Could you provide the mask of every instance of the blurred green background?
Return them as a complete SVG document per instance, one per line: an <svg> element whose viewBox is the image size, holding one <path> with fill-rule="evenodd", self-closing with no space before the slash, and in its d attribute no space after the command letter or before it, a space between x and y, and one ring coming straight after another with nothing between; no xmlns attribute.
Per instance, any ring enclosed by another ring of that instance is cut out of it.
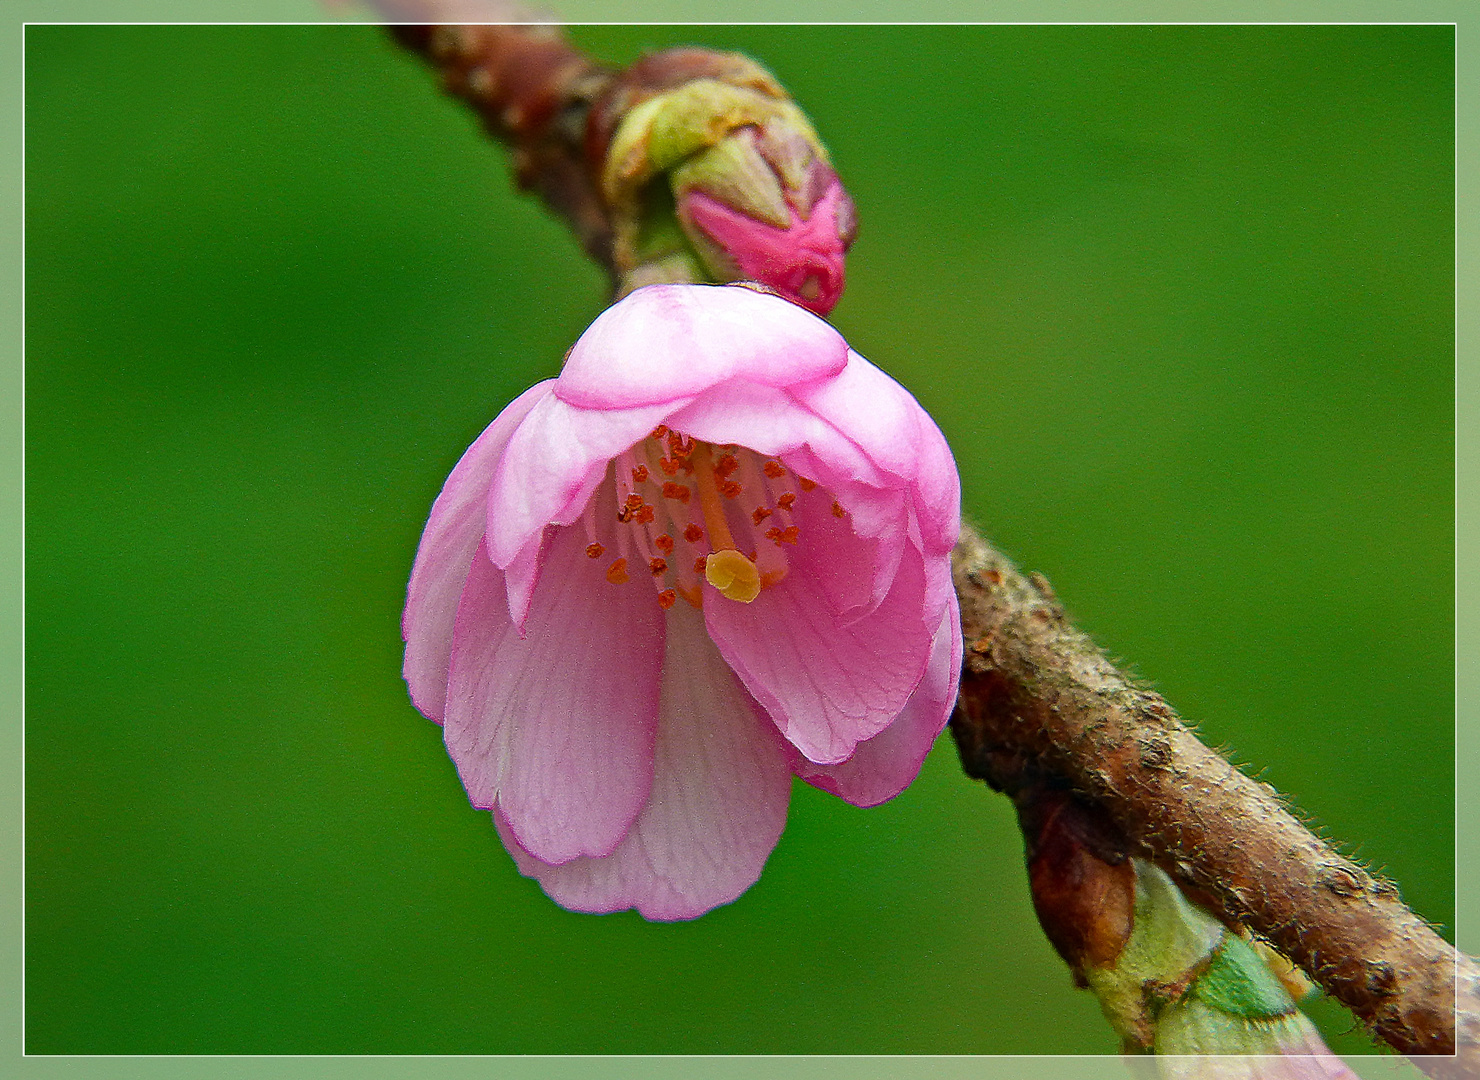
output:
<svg viewBox="0 0 1480 1080"><path fill-rule="evenodd" d="M425 512L462 449L515 393L547 374L605 301L603 278L537 205L511 191L503 155L412 58L367 27L32 27L26 32L27 538L26 1035L30 1053L504 1052L1104 1053L1115 1040L1035 927L1010 806L961 774L948 738L899 800L863 811L798 784L787 829L760 882L735 904L686 925L564 913L517 873L400 682L399 606ZM1408 901L1449 935L1453 914L1453 29L1374 27L576 28L576 41L613 62L679 42L745 50L772 67L816 121L860 210L862 227L835 322L858 349L910 386L953 442L968 512L1002 548L1049 576L1076 620L1360 857L1396 877ZM1337 1049L1371 1045L1334 1003L1311 1008Z"/></svg>

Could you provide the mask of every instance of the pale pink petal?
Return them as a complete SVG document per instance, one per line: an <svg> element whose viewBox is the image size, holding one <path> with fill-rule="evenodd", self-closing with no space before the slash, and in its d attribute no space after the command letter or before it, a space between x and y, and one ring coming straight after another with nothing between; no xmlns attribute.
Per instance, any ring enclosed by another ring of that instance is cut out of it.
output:
<svg viewBox="0 0 1480 1080"><path fill-rule="evenodd" d="M557 391L563 400L590 409L624 408L674 402L736 378L774 388L825 377L842 370L847 361L847 343L826 321L779 297L734 286L654 285L639 289L603 313L580 338L566 361Z"/></svg>
<svg viewBox="0 0 1480 1080"><path fill-rule="evenodd" d="M808 475L830 487L851 482L876 488L905 486L876 469L867 453L833 426L811 412L786 390L736 381L706 392L681 408L675 408L664 421L674 429L715 444L735 443L765 455L783 458L805 447L812 456L808 461L817 463Z"/></svg>
<svg viewBox="0 0 1480 1080"><path fill-rule="evenodd" d="M523 874L537 878L549 896L563 906L576 911L609 912L634 907L648 920L688 920L735 899L756 881L784 826L790 793L790 771L779 739L714 649L698 613L682 602L669 610L655 774L651 797L627 836L608 858L579 858L556 867L533 857L495 811L500 834Z"/></svg>
<svg viewBox="0 0 1480 1080"><path fill-rule="evenodd" d="M751 604L728 600L706 582L704 589L705 623L722 656L790 742L813 762L832 764L849 758L857 744L880 733L900 712L923 676L941 611L924 612L925 575L918 552L906 548L891 590L879 606L860 619L834 616L817 577L790 572L779 584L765 588Z"/></svg>
<svg viewBox="0 0 1480 1080"><path fill-rule="evenodd" d="M592 492L605 477L611 460L643 438L664 418L670 407L662 405L631 409L593 410L576 408L552 393L532 408L511 438L494 476L487 508L487 535L490 555L495 565L507 570L527 548L538 544L547 525L567 525L579 519ZM515 612L515 622L522 622L521 613Z"/></svg>
<svg viewBox="0 0 1480 1080"><path fill-rule="evenodd" d="M800 529L798 545L785 549L792 572L815 580L827 599L832 613L845 619L865 615L883 601L894 580L908 538L898 521L908 512L898 492L865 500L850 499L850 513L840 518L833 512L834 493L820 486L809 492L799 492L789 519ZM859 530L858 509L864 506L878 510L892 503L894 512L886 527L871 536L866 528Z"/></svg>
<svg viewBox="0 0 1480 1080"><path fill-rule="evenodd" d="M952 599L934 639L925 675L896 719L880 733L858 744L851 758L833 765L820 765L800 757L794 764L798 777L857 806L873 806L893 798L914 780L924 760L949 719L957 694L963 648L958 604Z"/></svg>
<svg viewBox="0 0 1480 1080"><path fill-rule="evenodd" d="M515 428L539 401L551 392L553 379L536 384L505 408L464 454L448 478L432 509L417 552L402 620L402 633L407 645L403 670L414 705L426 716L440 723L444 712L451 645L458 601L486 524L486 509L491 478Z"/></svg>
<svg viewBox="0 0 1480 1080"><path fill-rule="evenodd" d="M644 580L613 586L604 577L608 560L587 558L584 530L567 528L555 531L529 610L523 639L512 630L501 575L486 558L477 558L460 608L452 655L445 733L447 744L474 805L489 808L496 797L521 844L546 862L561 863L582 855L606 855L620 842L646 800L651 786L664 626L654 589ZM614 522L615 506L597 519Z"/></svg>
<svg viewBox="0 0 1480 1080"><path fill-rule="evenodd" d="M793 388L794 395L812 412L865 449L875 466L907 481L913 493L927 552L949 552L959 537L959 477L954 460L941 432L912 396L892 378L859 355L850 351L848 367L836 377Z"/></svg>

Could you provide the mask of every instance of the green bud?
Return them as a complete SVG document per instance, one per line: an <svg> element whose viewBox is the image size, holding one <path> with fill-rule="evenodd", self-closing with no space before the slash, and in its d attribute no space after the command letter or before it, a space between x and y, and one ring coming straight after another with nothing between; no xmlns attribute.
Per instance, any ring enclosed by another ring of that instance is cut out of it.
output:
<svg viewBox="0 0 1480 1080"><path fill-rule="evenodd" d="M811 123L763 67L739 55L710 56L701 63L685 52L673 60L674 71L699 62L692 77L666 82L628 108L613 131L600 170L600 187L613 219L613 259L624 293L653 277L645 263L662 260L672 267L680 254L691 257L698 281L754 280L818 312L829 311L843 289L843 260L856 228L854 210ZM659 53L654 66L667 70Z"/></svg>
<svg viewBox="0 0 1480 1080"><path fill-rule="evenodd" d="M1264 943L1257 945L1230 931L1206 911L1188 902L1172 880L1156 866L1135 858L1136 886L1135 921L1129 940L1114 964L1084 973L1107 1017L1122 1035L1127 1052L1157 1055L1155 1069L1141 1068L1138 1073L1167 1080L1356 1080L1355 1075L1328 1050L1311 1022L1300 1013L1281 973L1266 962L1265 955L1285 960Z"/></svg>
<svg viewBox="0 0 1480 1080"><path fill-rule="evenodd" d="M1179 999L1187 992L1194 973L1213 955L1228 933L1222 924L1189 903L1165 872L1144 860L1132 859L1135 875L1135 901L1131 936L1114 964L1087 970L1082 976L1099 999L1104 1014L1129 1048L1146 1051L1155 1044L1157 1017L1164 1006Z"/></svg>

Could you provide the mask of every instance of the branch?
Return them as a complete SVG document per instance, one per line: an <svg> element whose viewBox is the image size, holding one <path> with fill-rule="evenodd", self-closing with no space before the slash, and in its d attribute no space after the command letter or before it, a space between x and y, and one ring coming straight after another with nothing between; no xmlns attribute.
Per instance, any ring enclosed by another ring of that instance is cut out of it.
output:
<svg viewBox="0 0 1480 1080"><path fill-rule="evenodd" d="M1480 969L1404 906L1395 887L1337 853L1288 812L1273 789L1243 774L1189 731L1161 696L1138 687L1107 660L1086 635L1069 625L1048 583L1039 574L1026 577L968 526L952 558L967 655L953 730L966 772L1013 796L1042 776L1059 777L1103 812L1143 856L1157 863L1206 906L1268 938L1395 1049L1410 1055L1455 1055L1456 985L1459 989L1460 1057L1420 1063L1434 1077L1480 1075Z"/></svg>
<svg viewBox="0 0 1480 1080"><path fill-rule="evenodd" d="M605 146L587 148L587 129L592 106L612 89L616 71L592 61L565 40L558 28L547 25L396 25L390 27L394 37L405 47L422 55L439 73L444 90L473 108L491 136L510 147L515 180L520 189L533 191L570 226L588 256L613 273L613 230L589 162L591 152L604 156ZM436 14L436 3L387 6L390 14L400 14L399 7L416 8L419 15Z"/></svg>
<svg viewBox="0 0 1480 1080"><path fill-rule="evenodd" d="M1396 887L1342 856L1290 814L1273 788L1245 776L1195 737L1161 696L1138 687L1107 660L1086 635L1068 625L1046 579L1026 576L967 526L953 557L966 649L960 699L952 725L965 772L1012 796L1031 825L1035 792L1072 790L1090 818L1103 814L1100 830L1172 875L1188 895L1236 926L1245 926L1271 941L1393 1048L1410 1055L1434 1078L1480 1077L1480 969L1401 903ZM396 38L431 61L448 91L473 107L493 136L511 147L516 179L567 220L589 254L614 275L612 208L603 202L598 179L610 139L622 116L645 96L689 78L717 75L727 62L723 55L687 49L649 58L622 72L591 62L549 26L395 26ZM432 14L449 0L381 0L388 12ZM1067 896L1070 906L1093 898Z"/></svg>

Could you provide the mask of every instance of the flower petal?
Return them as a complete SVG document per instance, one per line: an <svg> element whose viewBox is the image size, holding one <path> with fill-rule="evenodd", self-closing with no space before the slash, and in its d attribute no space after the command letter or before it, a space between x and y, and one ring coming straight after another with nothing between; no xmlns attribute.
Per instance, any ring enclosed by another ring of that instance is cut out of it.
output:
<svg viewBox="0 0 1480 1080"><path fill-rule="evenodd" d="M671 408L663 405L632 409L593 410L574 407L551 393L533 407L513 435L493 478L487 508L487 533L490 556L495 565L506 570L524 553L527 572L533 574L536 560L529 559L526 549L539 543L547 524L567 525L579 519L590 497L605 476L611 460L646 436ZM515 610L515 623L523 623L523 613Z"/></svg>
<svg viewBox="0 0 1480 1080"><path fill-rule="evenodd" d="M449 659L458 602L486 524L486 508L491 480L500 459L516 427L540 400L551 393L554 380L547 380L526 391L502 411L461 457L434 503L417 552L402 620L402 633L407 645L403 670L414 705L428 718L441 722L445 706Z"/></svg>
<svg viewBox="0 0 1480 1080"><path fill-rule="evenodd" d="M874 465L907 481L913 494L927 553L949 552L959 537L960 478L948 445L938 427L907 390L870 362L850 350L848 366L836 377L793 388L792 393L814 413L867 451Z"/></svg>
<svg viewBox="0 0 1480 1080"><path fill-rule="evenodd" d="M831 765L849 757L857 744L878 734L896 718L922 678L942 612L924 610L925 576L920 553L907 546L890 592L879 606L860 619L833 615L821 584L813 575L791 573L747 604L730 601L706 583L704 609L707 627L721 654L789 741L811 761Z"/></svg>
<svg viewBox="0 0 1480 1080"><path fill-rule="evenodd" d="M862 617L884 600L897 574L899 562L909 538L899 523L908 512L899 493L873 493L874 497L861 500L850 499L851 512L839 518L832 507L838 502L830 490L820 487L810 492L799 492L790 519L800 530L798 544L786 552L792 573L807 576L819 584L834 614L843 617ZM873 535L855 528L860 524L859 506L866 504L871 510L884 511L892 503L892 518L881 512L873 516L892 525Z"/></svg>
<svg viewBox="0 0 1480 1080"><path fill-rule="evenodd" d="M688 920L735 899L756 881L784 826L790 794L790 771L779 739L712 646L698 613L682 602L668 611L655 775L651 797L627 836L609 857L577 859L555 867L532 856L513 834L500 806L494 813L501 837L524 875L537 878L550 898L572 911L609 912L634 907L648 920Z"/></svg>
<svg viewBox="0 0 1480 1080"><path fill-rule="evenodd" d="M953 597L933 641L926 673L897 718L880 733L858 744L851 758L833 765L820 765L799 757L795 764L797 775L812 785L836 795L857 806L873 806L894 798L915 779L923 762L949 718L957 696L963 649L958 606Z"/></svg>
<svg viewBox="0 0 1480 1080"><path fill-rule="evenodd" d="M877 488L890 486L890 478L876 469L866 453L829 423L821 419L786 390L736 381L713 389L672 411L665 422L676 430L714 444L732 443L745 446L763 455L780 457L785 461L788 455L806 447L819 467L803 474L832 486L834 479L845 484L854 482Z"/></svg>
<svg viewBox="0 0 1480 1080"><path fill-rule="evenodd" d="M775 388L821 378L840 372L847 362L847 343L826 321L779 297L735 286L655 285L639 289L598 317L573 348L560 377L557 393L567 402L590 409L628 408L683 399L735 378Z"/></svg>
<svg viewBox="0 0 1480 1080"><path fill-rule="evenodd" d="M547 863L561 863L583 855L606 855L617 846L647 799L651 785L664 629L655 593L642 581L613 586L604 579L605 562L587 558L583 530L566 528L554 532L545 569L534 591L523 638L512 630L502 575L485 557L477 557L460 606L452 653L445 732L446 742L474 805L489 809L497 798L521 844Z"/></svg>

